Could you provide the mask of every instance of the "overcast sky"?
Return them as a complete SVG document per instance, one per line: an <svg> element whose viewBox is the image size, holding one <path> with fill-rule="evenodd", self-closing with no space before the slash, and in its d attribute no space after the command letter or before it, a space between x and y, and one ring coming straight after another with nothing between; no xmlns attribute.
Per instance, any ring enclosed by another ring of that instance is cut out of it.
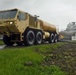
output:
<svg viewBox="0 0 76 75"><path fill-rule="evenodd" d="M41 16L39 18L45 21L55 25L58 25L60 30L61 30L65 29L68 23L71 22L76 21L76 0L0 0L0 10L8 9L15 8L19 8L19 9L27 12L33 15L36 15Z"/></svg>

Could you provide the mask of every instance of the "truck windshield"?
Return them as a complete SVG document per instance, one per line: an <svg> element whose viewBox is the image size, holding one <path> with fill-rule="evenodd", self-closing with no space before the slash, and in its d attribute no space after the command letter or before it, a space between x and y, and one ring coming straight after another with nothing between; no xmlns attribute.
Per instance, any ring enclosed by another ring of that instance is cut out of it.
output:
<svg viewBox="0 0 76 75"><path fill-rule="evenodd" d="M10 19L15 18L17 11L17 9L14 9L14 10L2 11L0 13L0 19Z"/></svg>

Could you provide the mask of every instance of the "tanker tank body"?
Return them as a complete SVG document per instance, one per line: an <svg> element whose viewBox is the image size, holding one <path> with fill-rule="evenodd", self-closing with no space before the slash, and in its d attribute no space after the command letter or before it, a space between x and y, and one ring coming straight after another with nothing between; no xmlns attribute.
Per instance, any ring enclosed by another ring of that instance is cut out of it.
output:
<svg viewBox="0 0 76 75"><path fill-rule="evenodd" d="M43 38L48 41L50 42L48 43L51 43L58 42L59 36L59 29L54 25L48 23L41 20L40 21L40 25L44 33L44 37Z"/></svg>

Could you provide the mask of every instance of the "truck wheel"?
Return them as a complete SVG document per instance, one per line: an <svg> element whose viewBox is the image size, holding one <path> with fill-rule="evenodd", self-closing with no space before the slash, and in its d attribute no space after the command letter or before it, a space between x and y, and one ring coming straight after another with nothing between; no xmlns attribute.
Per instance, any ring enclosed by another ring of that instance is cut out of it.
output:
<svg viewBox="0 0 76 75"><path fill-rule="evenodd" d="M54 34L53 33L51 34L50 35L49 43L54 43Z"/></svg>
<svg viewBox="0 0 76 75"><path fill-rule="evenodd" d="M57 40L59 43L59 35L57 35Z"/></svg>
<svg viewBox="0 0 76 75"><path fill-rule="evenodd" d="M7 46L11 46L15 43L10 41L10 37L9 37L5 35L4 34L3 39L4 44L6 44Z"/></svg>
<svg viewBox="0 0 76 75"><path fill-rule="evenodd" d="M26 34L25 32L24 39L24 45L30 46L34 44L35 40L35 35L33 31L31 30L29 30Z"/></svg>
<svg viewBox="0 0 76 75"><path fill-rule="evenodd" d="M58 41L58 37L56 33L54 37L54 42L57 43Z"/></svg>
<svg viewBox="0 0 76 75"><path fill-rule="evenodd" d="M39 30L36 35L35 42L37 44L41 44L42 42L42 34Z"/></svg>

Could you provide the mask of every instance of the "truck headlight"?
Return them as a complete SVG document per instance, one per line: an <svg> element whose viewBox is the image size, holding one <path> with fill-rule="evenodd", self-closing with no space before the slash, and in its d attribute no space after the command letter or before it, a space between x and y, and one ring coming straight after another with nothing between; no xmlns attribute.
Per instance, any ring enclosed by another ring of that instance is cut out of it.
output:
<svg viewBox="0 0 76 75"><path fill-rule="evenodd" d="M13 24L13 22L10 22L10 24Z"/></svg>

